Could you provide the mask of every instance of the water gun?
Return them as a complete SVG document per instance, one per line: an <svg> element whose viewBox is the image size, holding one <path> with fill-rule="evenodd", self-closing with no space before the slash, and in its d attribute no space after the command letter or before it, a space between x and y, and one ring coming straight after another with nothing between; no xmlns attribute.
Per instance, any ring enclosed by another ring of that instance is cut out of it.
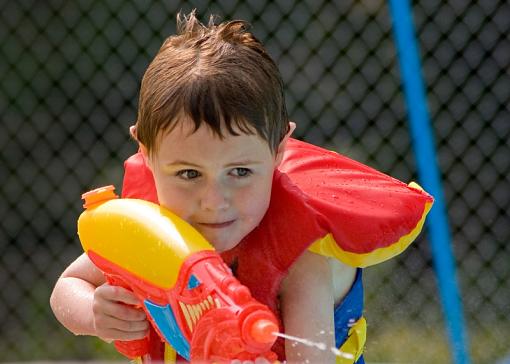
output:
<svg viewBox="0 0 510 364"><path fill-rule="evenodd" d="M270 350L276 339L275 333L279 331L277 319L268 307L255 300L248 289L237 280L210 243L190 225L165 208L147 201L135 199L119 199L111 185L82 194L85 209L78 219L78 233L83 249L91 260L105 275L108 283L124 287L134 292L153 327L162 341L171 345L179 355L189 361L223 363L236 359L253 361L262 356L272 363L277 360L276 354ZM140 340L114 342L116 349L130 359L147 357L150 341L148 337Z"/></svg>

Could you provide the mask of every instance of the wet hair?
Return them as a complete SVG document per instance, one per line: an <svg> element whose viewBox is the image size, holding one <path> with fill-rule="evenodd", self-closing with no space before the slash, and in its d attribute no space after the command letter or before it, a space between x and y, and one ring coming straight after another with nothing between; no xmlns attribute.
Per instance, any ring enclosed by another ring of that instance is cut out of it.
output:
<svg viewBox="0 0 510 364"><path fill-rule="evenodd" d="M150 154L157 149L157 139L162 133L171 131L181 120L186 119L193 121L195 132L204 122L219 138L224 138L225 132L231 135L248 134L258 135L267 142L274 153L288 130L289 126L283 91L283 83L278 68L261 43L253 34L248 31L249 25L245 21L235 20L215 25L212 15L207 26L200 22L193 11L187 15L177 14L177 34L166 39L145 73L141 85L137 121L137 138L147 149Z"/></svg>

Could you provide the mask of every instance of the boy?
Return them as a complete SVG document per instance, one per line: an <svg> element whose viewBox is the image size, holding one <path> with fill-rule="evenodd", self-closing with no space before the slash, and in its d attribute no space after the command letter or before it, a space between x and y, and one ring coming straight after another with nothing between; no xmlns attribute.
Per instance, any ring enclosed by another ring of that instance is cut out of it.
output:
<svg viewBox="0 0 510 364"><path fill-rule="evenodd" d="M279 71L259 41L246 30L246 23L239 21L203 26L192 13L185 17L178 16L178 35L167 38L142 79L137 122L130 132L140 146L140 152L127 161L123 196L150 200L168 208L195 227L222 255L240 281L250 289L254 297L271 308L280 319L286 334L322 342L328 347L340 347L347 355L336 358L341 363L362 363L365 328L362 316L361 270L355 268L377 263L402 252L418 233L431 203L430 196L360 164L338 155L289 138L296 125L288 121ZM150 328L143 312L131 306L138 303L130 291L107 285L102 274L83 254L67 268L57 282L51 298L52 309L63 325L76 334L94 335L107 340L133 340L145 337ZM319 363L336 362L332 352L280 340L272 347L282 361Z"/></svg>

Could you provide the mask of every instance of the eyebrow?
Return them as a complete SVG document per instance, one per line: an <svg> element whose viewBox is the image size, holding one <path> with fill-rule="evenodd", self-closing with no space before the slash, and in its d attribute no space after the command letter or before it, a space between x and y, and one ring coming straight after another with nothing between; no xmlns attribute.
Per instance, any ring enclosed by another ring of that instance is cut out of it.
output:
<svg viewBox="0 0 510 364"><path fill-rule="evenodd" d="M227 167L249 165L255 165L262 164L262 162L261 161L251 160L242 160L232 163L230 163L226 165Z"/></svg>
<svg viewBox="0 0 510 364"><path fill-rule="evenodd" d="M182 160L178 160L165 164L165 167L186 166L200 168L203 167L199 165L191 162L189 162ZM255 165L262 164L262 162L261 161L251 160L239 160L241 161L231 162L233 163L228 163L225 167L241 166L248 165Z"/></svg>
<svg viewBox="0 0 510 364"><path fill-rule="evenodd" d="M164 167L179 166L186 166L201 167L198 165L193 163L180 160L177 160L169 163L165 163Z"/></svg>

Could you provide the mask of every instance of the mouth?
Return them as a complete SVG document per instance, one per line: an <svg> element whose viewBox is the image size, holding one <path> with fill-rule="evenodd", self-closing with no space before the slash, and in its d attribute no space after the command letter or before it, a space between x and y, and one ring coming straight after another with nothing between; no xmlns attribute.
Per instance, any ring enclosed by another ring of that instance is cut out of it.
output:
<svg viewBox="0 0 510 364"><path fill-rule="evenodd" d="M216 223L198 223L199 226L212 229L220 229L228 227L232 225L235 221L236 220L230 220L228 221Z"/></svg>

